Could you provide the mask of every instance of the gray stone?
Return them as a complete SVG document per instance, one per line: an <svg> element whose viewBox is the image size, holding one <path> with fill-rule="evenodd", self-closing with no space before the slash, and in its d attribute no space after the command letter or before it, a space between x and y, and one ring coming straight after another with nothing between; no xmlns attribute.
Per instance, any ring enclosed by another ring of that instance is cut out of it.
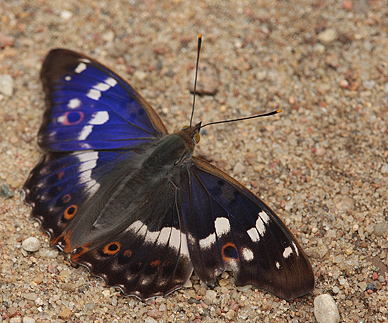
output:
<svg viewBox="0 0 388 323"><path fill-rule="evenodd" d="M25 251L32 252L36 252L38 249L39 251L40 244L39 240L37 238L33 237L30 237L26 239L22 242L22 247Z"/></svg>
<svg viewBox="0 0 388 323"><path fill-rule="evenodd" d="M0 186L0 196L6 199L11 198L14 196L14 192L13 191L9 186L8 184L4 184Z"/></svg>
<svg viewBox="0 0 388 323"><path fill-rule="evenodd" d="M338 309L336 304L335 301L331 295L327 294L323 294L318 296L317 296L314 301L314 314L318 323L336 323L340 322L340 317Z"/></svg>

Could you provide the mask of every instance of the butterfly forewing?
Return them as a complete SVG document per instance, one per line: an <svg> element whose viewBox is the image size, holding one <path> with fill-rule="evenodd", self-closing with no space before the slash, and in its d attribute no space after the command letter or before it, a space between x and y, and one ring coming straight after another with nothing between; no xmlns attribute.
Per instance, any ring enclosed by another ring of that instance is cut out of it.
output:
<svg viewBox="0 0 388 323"><path fill-rule="evenodd" d="M130 149L158 138L168 132L159 117L149 104L126 82L116 74L101 64L83 55L65 49L58 49L50 52L42 65L41 78L46 95L46 110L43 123L38 136L40 146L46 150L53 151L67 151L97 149Z"/></svg>
<svg viewBox="0 0 388 323"><path fill-rule="evenodd" d="M314 278L311 266L300 246L287 228L271 209L255 195L230 177L205 161L193 157L194 163L187 173L185 181L180 192L182 210L188 237L189 249L194 268L200 279L210 284L214 284L219 274L225 270L234 272L237 286L250 284L267 290L282 298L292 299L310 292L314 286Z"/></svg>

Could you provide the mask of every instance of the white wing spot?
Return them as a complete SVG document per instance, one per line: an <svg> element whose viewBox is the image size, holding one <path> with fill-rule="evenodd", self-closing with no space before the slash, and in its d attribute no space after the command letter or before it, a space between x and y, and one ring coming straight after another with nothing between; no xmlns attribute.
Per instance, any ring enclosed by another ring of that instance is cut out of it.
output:
<svg viewBox="0 0 388 323"><path fill-rule="evenodd" d="M249 262L253 260L254 258L254 254L251 249L245 247L243 248L242 249L242 257L243 257L245 261Z"/></svg>
<svg viewBox="0 0 388 323"><path fill-rule="evenodd" d="M78 135L78 140L84 140L89 136L93 129L93 125L100 125L106 123L109 119L109 115L107 111L100 111L93 114L92 117L88 123L88 125L84 126L81 131L79 137Z"/></svg>
<svg viewBox="0 0 388 323"><path fill-rule="evenodd" d="M215 233L211 233L213 234L209 234L209 236L203 239L199 240L199 242L200 248L204 248L205 249L209 248L216 242L216 238Z"/></svg>
<svg viewBox="0 0 388 323"><path fill-rule="evenodd" d="M109 84L103 83L97 83L97 84L93 86L93 88L100 91L104 91L108 90L111 86Z"/></svg>
<svg viewBox="0 0 388 323"><path fill-rule="evenodd" d="M92 125L87 125L82 128L81 132L78 137L78 140L84 140L89 136L92 131L93 127Z"/></svg>
<svg viewBox="0 0 388 323"><path fill-rule="evenodd" d="M86 95L88 97L96 101L98 101L101 96L101 91L95 89L91 89Z"/></svg>
<svg viewBox="0 0 388 323"><path fill-rule="evenodd" d="M280 263L279 262L275 262L275 265L277 269L280 269Z"/></svg>
<svg viewBox="0 0 388 323"><path fill-rule="evenodd" d="M266 228L262 219L261 218L260 213L259 216L257 219L256 224L255 226L261 236L263 236L265 234L266 230Z"/></svg>
<svg viewBox="0 0 388 323"><path fill-rule="evenodd" d="M99 125L106 123L109 119L109 115L107 111L99 111L93 114L91 119L88 124Z"/></svg>
<svg viewBox="0 0 388 323"><path fill-rule="evenodd" d="M85 69L86 71L87 65L85 63L81 62L81 64L80 62L76 68L75 67L75 72L79 74L80 73L82 73Z"/></svg>
<svg viewBox="0 0 388 323"><path fill-rule="evenodd" d="M263 221L264 223L268 224L269 220L270 222L270 217L268 215L265 211L261 211L259 214L259 215Z"/></svg>
<svg viewBox="0 0 388 323"><path fill-rule="evenodd" d="M215 222L215 226L216 234L219 236L221 236L230 232L231 229L229 220L228 219L223 217L218 217Z"/></svg>
<svg viewBox="0 0 388 323"><path fill-rule="evenodd" d="M289 246L285 248L283 253L283 257L286 258L288 258L293 252L292 248Z"/></svg>
<svg viewBox="0 0 388 323"><path fill-rule="evenodd" d="M68 104L68 106L67 104L68 108L72 109L76 109L76 108L80 107L81 103L81 101L77 98L73 98L75 99L71 99Z"/></svg>
<svg viewBox="0 0 388 323"><path fill-rule="evenodd" d="M67 117L66 115L62 115L58 117L57 120L58 123L62 124L67 121Z"/></svg>
<svg viewBox="0 0 388 323"><path fill-rule="evenodd" d="M293 240L292 244L294 248L297 255L298 256L299 256L299 252L298 248L294 242Z"/></svg>
<svg viewBox="0 0 388 323"><path fill-rule="evenodd" d="M113 87L117 84L117 81L114 79L110 77L108 77L105 81L105 83L109 84L112 88Z"/></svg>
<svg viewBox="0 0 388 323"><path fill-rule="evenodd" d="M65 80L67 81L71 81L71 76L67 75L66 77L65 75Z"/></svg>
<svg viewBox="0 0 388 323"><path fill-rule="evenodd" d="M89 195L92 194L97 191L100 186L95 180L91 178L92 170L96 167L97 163L98 156L98 152L86 152L88 153L84 153L76 155L75 155L78 159L80 162L79 172L80 174L80 180L86 184L87 188L89 191Z"/></svg>
<svg viewBox="0 0 388 323"><path fill-rule="evenodd" d="M253 227L247 231L247 233L253 242L258 242L260 241L260 237L259 235L256 227Z"/></svg>
<svg viewBox="0 0 388 323"><path fill-rule="evenodd" d="M137 236L144 236L147 232L147 226L142 223L142 222L138 220L134 222L133 222L126 231L129 230L135 233L136 233Z"/></svg>

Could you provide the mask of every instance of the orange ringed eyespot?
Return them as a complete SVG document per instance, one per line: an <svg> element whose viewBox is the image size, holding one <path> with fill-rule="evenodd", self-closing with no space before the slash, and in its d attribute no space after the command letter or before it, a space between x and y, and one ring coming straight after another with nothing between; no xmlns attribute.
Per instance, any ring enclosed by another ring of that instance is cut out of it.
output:
<svg viewBox="0 0 388 323"><path fill-rule="evenodd" d="M78 210L78 206L76 205L72 205L68 207L64 212L64 218L67 220L69 220L73 218L76 214Z"/></svg>
<svg viewBox="0 0 388 323"><path fill-rule="evenodd" d="M118 242L114 242L107 244L103 249L103 253L107 255L114 255L118 252L119 252L121 248L121 244Z"/></svg>

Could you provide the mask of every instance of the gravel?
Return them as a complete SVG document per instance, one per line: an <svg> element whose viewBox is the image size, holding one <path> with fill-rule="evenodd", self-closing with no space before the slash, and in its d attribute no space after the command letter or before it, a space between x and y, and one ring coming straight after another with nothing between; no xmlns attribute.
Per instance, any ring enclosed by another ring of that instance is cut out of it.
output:
<svg viewBox="0 0 388 323"><path fill-rule="evenodd" d="M223 1L192 2L188 1L76 1L0 1L0 73L13 79L12 92L0 93L0 185L7 185L15 196L0 198L0 322L24 322L30 318L38 322L90 321L101 322L181 322L243 322L247 320L265 322L314 322L314 298L330 293L340 314L341 322L388 322L387 204L388 122L388 10L385 0L367 1ZM64 47L83 52L109 66L130 82L160 114L170 132L178 130L190 119L192 96L188 88L196 60L196 39L199 32L204 35L200 62L215 67L215 90L196 99L195 121L211 122L282 109L283 113L262 119L207 127L196 150L196 154L211 161L255 192L275 210L297 238L309 257L316 276L316 289L310 294L288 303L266 292L249 287L236 287L232 275L223 276L221 284L211 288L201 283L196 275L191 276L191 286L164 297L143 302L131 297L123 297L117 289L104 287L102 280L90 276L83 267L72 265L67 255L50 248L48 236L40 231L38 222L29 219L30 207L24 204L20 190L29 173L41 156L35 141L45 106L38 74L43 58L52 47ZM28 237L36 237L41 243L39 252L27 252L22 244Z"/></svg>

